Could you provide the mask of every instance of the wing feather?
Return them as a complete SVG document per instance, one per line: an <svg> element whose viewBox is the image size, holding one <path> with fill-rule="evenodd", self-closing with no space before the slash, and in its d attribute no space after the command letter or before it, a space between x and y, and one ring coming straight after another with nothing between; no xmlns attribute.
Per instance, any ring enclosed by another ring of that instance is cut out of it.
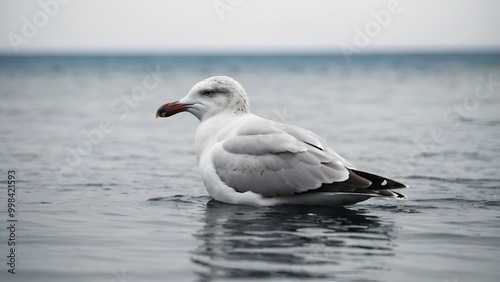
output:
<svg viewBox="0 0 500 282"><path fill-rule="evenodd" d="M234 136L222 142L216 146L212 155L212 160L217 173L221 180L229 186L240 192L251 191L269 197L291 195L319 188L325 183L329 183L345 181L350 173L341 160L324 150L324 145L312 136L305 134L294 128L288 132L276 127L265 127L259 126L247 127L240 131ZM302 137L300 139L289 133L291 132Z"/></svg>
<svg viewBox="0 0 500 282"><path fill-rule="evenodd" d="M408 186L383 177L359 171L352 165L334 151L325 141L315 134L307 130L258 118L249 120L247 124L241 125L230 137L226 136L215 146L211 155L213 164L217 174L224 183L239 192L251 191L265 197L288 196L303 193L342 192L395 197L405 197L401 194L390 190Z"/></svg>

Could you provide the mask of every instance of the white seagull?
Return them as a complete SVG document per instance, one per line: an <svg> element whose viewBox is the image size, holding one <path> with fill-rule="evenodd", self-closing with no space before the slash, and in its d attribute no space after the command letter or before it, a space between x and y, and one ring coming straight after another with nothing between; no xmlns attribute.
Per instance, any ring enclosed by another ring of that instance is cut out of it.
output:
<svg viewBox="0 0 500 282"><path fill-rule="evenodd" d="M214 76L201 81L192 87L188 94L180 100L162 105L157 111L156 117L168 117L184 111L190 112L200 120L195 139L197 161L203 182L209 194L217 200L226 203L259 206L267 206L289 204L340 206L355 204L373 197L406 198L403 194L391 190L409 186L384 177L360 171L334 151L324 140L312 132L298 127L265 119L251 113L247 95L241 84L228 76Z"/></svg>

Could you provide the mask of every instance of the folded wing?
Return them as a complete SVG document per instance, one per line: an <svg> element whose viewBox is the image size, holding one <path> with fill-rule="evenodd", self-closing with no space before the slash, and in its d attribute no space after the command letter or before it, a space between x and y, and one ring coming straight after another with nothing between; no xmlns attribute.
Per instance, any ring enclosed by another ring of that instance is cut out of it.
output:
<svg viewBox="0 0 500 282"><path fill-rule="evenodd" d="M296 127L264 120L250 125L241 127L236 135L217 145L212 153L212 160L218 176L227 185L239 192L251 191L265 197L288 196L303 193L332 192L341 192L358 193L397 197L401 194L387 190L406 187L406 185L378 176L358 171L349 163L341 157L320 138L312 132Z"/></svg>

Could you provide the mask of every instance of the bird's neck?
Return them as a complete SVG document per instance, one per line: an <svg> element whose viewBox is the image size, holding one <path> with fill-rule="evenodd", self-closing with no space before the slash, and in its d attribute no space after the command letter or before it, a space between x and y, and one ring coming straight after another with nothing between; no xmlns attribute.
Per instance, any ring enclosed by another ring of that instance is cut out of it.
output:
<svg viewBox="0 0 500 282"><path fill-rule="evenodd" d="M229 114L221 113L210 117L206 119L202 119L196 130L195 143L197 159L200 160L201 154L203 152L207 152L206 148L211 147L220 140L225 138L232 132L234 133L233 129L236 124L242 119L253 114L249 113Z"/></svg>

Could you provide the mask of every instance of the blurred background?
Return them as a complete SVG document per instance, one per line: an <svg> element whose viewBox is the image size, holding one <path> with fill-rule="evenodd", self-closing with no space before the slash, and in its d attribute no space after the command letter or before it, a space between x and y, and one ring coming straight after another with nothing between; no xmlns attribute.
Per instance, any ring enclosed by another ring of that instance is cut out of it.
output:
<svg viewBox="0 0 500 282"><path fill-rule="evenodd" d="M365 53L380 52L432 52L497 51L500 46L497 11L500 4L495 0L463 1L357 1L353 4L349 1L255 1L233 0L197 1L96 1L48 0L44 1L0 2L2 12L0 50L6 54L50 53L55 54L94 53L116 54L179 53L293 53L301 52L314 53L342 53L342 44L354 45L358 29L368 37L361 46L356 46Z"/></svg>
<svg viewBox="0 0 500 282"><path fill-rule="evenodd" d="M500 163L500 33L499 0L426 1L381 0L359 1L270 1L252 0L164 1L58 0L0 1L0 157L1 184L7 187L7 171L16 170L17 192L11 197L5 188L0 193L2 224L8 226L7 200L14 196L16 201L16 264L9 265L8 229L0 228L0 281L228 281L500 281L497 263L500 250ZM257 208L226 205L211 200L200 180L194 152L194 135L198 121L187 113L155 121L156 109L164 103L182 98L196 82L214 75L229 75L245 86L254 113L273 120L310 129L328 141L337 152L361 170L383 175L410 185L406 201L371 200L348 208L282 207Z"/></svg>

